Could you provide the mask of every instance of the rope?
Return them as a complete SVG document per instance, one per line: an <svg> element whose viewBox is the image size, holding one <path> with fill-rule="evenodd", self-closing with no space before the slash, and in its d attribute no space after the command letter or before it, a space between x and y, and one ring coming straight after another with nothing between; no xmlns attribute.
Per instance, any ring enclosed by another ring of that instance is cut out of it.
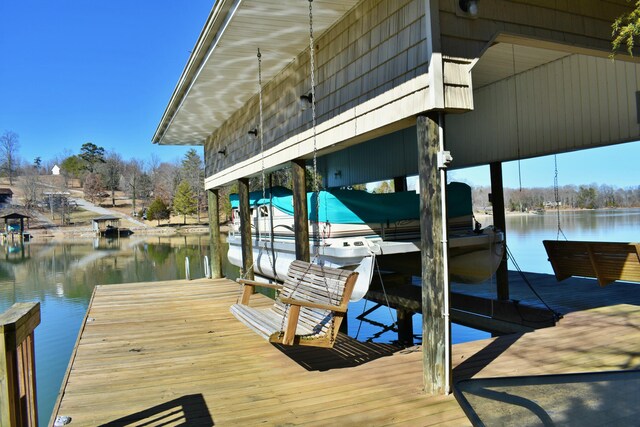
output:
<svg viewBox="0 0 640 427"><path fill-rule="evenodd" d="M556 240L559 240L560 234L564 237L565 241L568 240L561 227L560 212L560 200L559 193L558 176L557 157L558 156L554 155L555 170L554 181L554 193L556 206L557 220L557 233Z"/></svg>
<svg viewBox="0 0 640 427"><path fill-rule="evenodd" d="M387 307L389 312L390 318L392 321L391 328L395 324L398 328L397 321L396 319L394 322L394 318L393 316L388 298L384 284L378 263L377 258L374 253L372 255L374 258L375 265L383 292Z"/></svg>
<svg viewBox="0 0 640 427"><path fill-rule="evenodd" d="M552 313L556 321L562 318L563 315L550 307L536 291L528 280L519 266L512 253L507 245L504 246L507 252L508 257L511 261L521 277L525 283L533 293L542 303L548 311ZM529 322L535 323L535 321L531 321Z"/></svg>

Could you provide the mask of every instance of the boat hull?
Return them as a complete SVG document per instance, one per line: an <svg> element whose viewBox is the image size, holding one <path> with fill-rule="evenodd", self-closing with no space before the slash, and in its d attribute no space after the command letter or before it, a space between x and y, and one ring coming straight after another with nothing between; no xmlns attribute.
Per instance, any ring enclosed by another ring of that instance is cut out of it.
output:
<svg viewBox="0 0 640 427"><path fill-rule="evenodd" d="M350 301L359 301L368 290L376 263L381 271L397 272L421 277L421 254L419 241L395 242L361 238L328 239L316 248L312 243L309 250L312 255L318 253L315 263L332 267L354 270L360 273ZM496 270L502 259L504 249L502 233L490 227L479 233L466 233L450 237L449 249L450 280L465 283L477 283L488 279ZM295 244L293 240L279 239L274 241L253 239L252 245L254 264L253 273L267 278L284 281L290 264L295 258ZM242 267L241 244L239 235L229 235L228 240L229 245L228 258L231 264Z"/></svg>

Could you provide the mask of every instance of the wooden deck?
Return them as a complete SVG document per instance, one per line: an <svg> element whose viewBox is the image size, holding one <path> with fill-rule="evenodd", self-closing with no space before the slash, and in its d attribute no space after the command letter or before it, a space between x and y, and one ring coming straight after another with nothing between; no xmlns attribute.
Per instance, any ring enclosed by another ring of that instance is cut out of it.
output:
<svg viewBox="0 0 640 427"><path fill-rule="evenodd" d="M401 350L389 345L361 343L340 335L334 349L284 348L271 345L247 329L230 314L229 307L241 295L235 282L222 279L97 286L52 419L59 415L72 416L71 426L136 425L142 420L149 425L412 425L469 425L467 418L453 396L428 397L422 393L422 357L419 347ZM640 307L635 305L616 305L567 314L558 326L530 333L455 345L453 349L454 378L527 375L640 368ZM271 304L266 298L253 298L260 304Z"/></svg>

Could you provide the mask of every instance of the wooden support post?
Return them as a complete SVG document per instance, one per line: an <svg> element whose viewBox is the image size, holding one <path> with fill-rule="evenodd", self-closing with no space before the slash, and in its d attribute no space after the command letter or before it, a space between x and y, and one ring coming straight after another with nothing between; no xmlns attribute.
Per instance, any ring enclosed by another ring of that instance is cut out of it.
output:
<svg viewBox="0 0 640 427"><path fill-rule="evenodd" d="M413 346L413 335L412 312L407 310L401 309L396 309L397 316L398 336L398 340L402 345L409 346Z"/></svg>
<svg viewBox="0 0 640 427"><path fill-rule="evenodd" d="M445 263L442 239L443 235L442 210L441 175L438 166L438 153L440 149L439 117L435 113L417 117L418 164L420 191L420 205L422 265L423 356L423 375L425 390L428 394L447 394L448 379L450 375L450 351L444 348L449 345L446 341L447 334L446 329L450 327L448 317L445 312L445 294L450 291L445 285Z"/></svg>
<svg viewBox="0 0 640 427"><path fill-rule="evenodd" d="M309 232L308 210L306 184L306 169L304 159L296 159L291 162L292 177L293 183L294 226L295 242L296 259L308 262L310 261Z"/></svg>
<svg viewBox="0 0 640 427"><path fill-rule="evenodd" d="M398 177L394 177L394 192L400 192L407 191L407 187L406 178L405 176L402 176Z"/></svg>
<svg viewBox="0 0 640 427"><path fill-rule="evenodd" d="M239 198L239 205L240 227L242 253L243 267L243 276L245 279L254 280L252 243L251 232L251 222L249 192L249 182L247 178L242 178L238 180Z"/></svg>
<svg viewBox="0 0 640 427"><path fill-rule="evenodd" d="M505 210L503 186L502 169L501 162L495 162L490 164L491 186L491 198L494 226L501 230L504 235L504 242L505 248L507 243ZM509 287L507 261L507 250L503 251L502 260L496 272L497 296L497 300L509 300Z"/></svg>
<svg viewBox="0 0 640 427"><path fill-rule="evenodd" d="M16 303L8 310L0 315L0 427L27 426L38 426L37 412L34 331L36 327L40 322L40 303Z"/></svg>
<svg viewBox="0 0 640 427"><path fill-rule="evenodd" d="M223 277L222 270L222 250L219 221L219 192L215 188L207 191L208 201L209 224L210 232L210 264L211 278L219 278Z"/></svg>

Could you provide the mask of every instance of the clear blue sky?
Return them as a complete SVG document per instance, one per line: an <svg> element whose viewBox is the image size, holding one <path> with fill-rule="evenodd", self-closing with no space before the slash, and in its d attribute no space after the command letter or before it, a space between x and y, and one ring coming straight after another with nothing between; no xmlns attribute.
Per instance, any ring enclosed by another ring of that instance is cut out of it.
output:
<svg viewBox="0 0 640 427"><path fill-rule="evenodd" d="M189 147L158 146L151 144L152 136L192 49L213 5L213 0L113 0L100 2L83 0L23 1L0 0L0 132L10 130L20 134L20 157L29 162L39 155L45 161L66 153L78 153L82 143L90 142L119 153L125 158L149 159L152 152L169 161L181 158ZM559 185L601 183L622 187L639 185L640 142L558 155ZM553 186L554 162L552 157L521 161L520 169L523 187ZM452 178L478 185L489 185L488 166L451 172ZM516 189L519 185L517 161L504 164L504 184Z"/></svg>
<svg viewBox="0 0 640 427"><path fill-rule="evenodd" d="M559 186L568 185L575 185L604 184L623 188L640 186L640 142L629 143L559 154L557 156L558 182ZM520 188L520 180L523 188L542 187L554 187L555 168L554 155L531 159L503 163L503 181L504 187L513 188ZM489 166L471 168L451 171L448 177L452 180L463 181L472 185L483 186L490 186Z"/></svg>
<svg viewBox="0 0 640 427"><path fill-rule="evenodd" d="M126 159L134 157L147 160L153 151L163 160L171 161L181 158L190 147L157 146L151 143L151 139L193 47L213 5L213 0L120 0L98 1L76 0L0 0L0 133L10 129L20 136L19 156L30 163L39 155L45 162L67 151L77 154L83 143L90 142L121 154ZM202 154L201 147L195 148Z"/></svg>

